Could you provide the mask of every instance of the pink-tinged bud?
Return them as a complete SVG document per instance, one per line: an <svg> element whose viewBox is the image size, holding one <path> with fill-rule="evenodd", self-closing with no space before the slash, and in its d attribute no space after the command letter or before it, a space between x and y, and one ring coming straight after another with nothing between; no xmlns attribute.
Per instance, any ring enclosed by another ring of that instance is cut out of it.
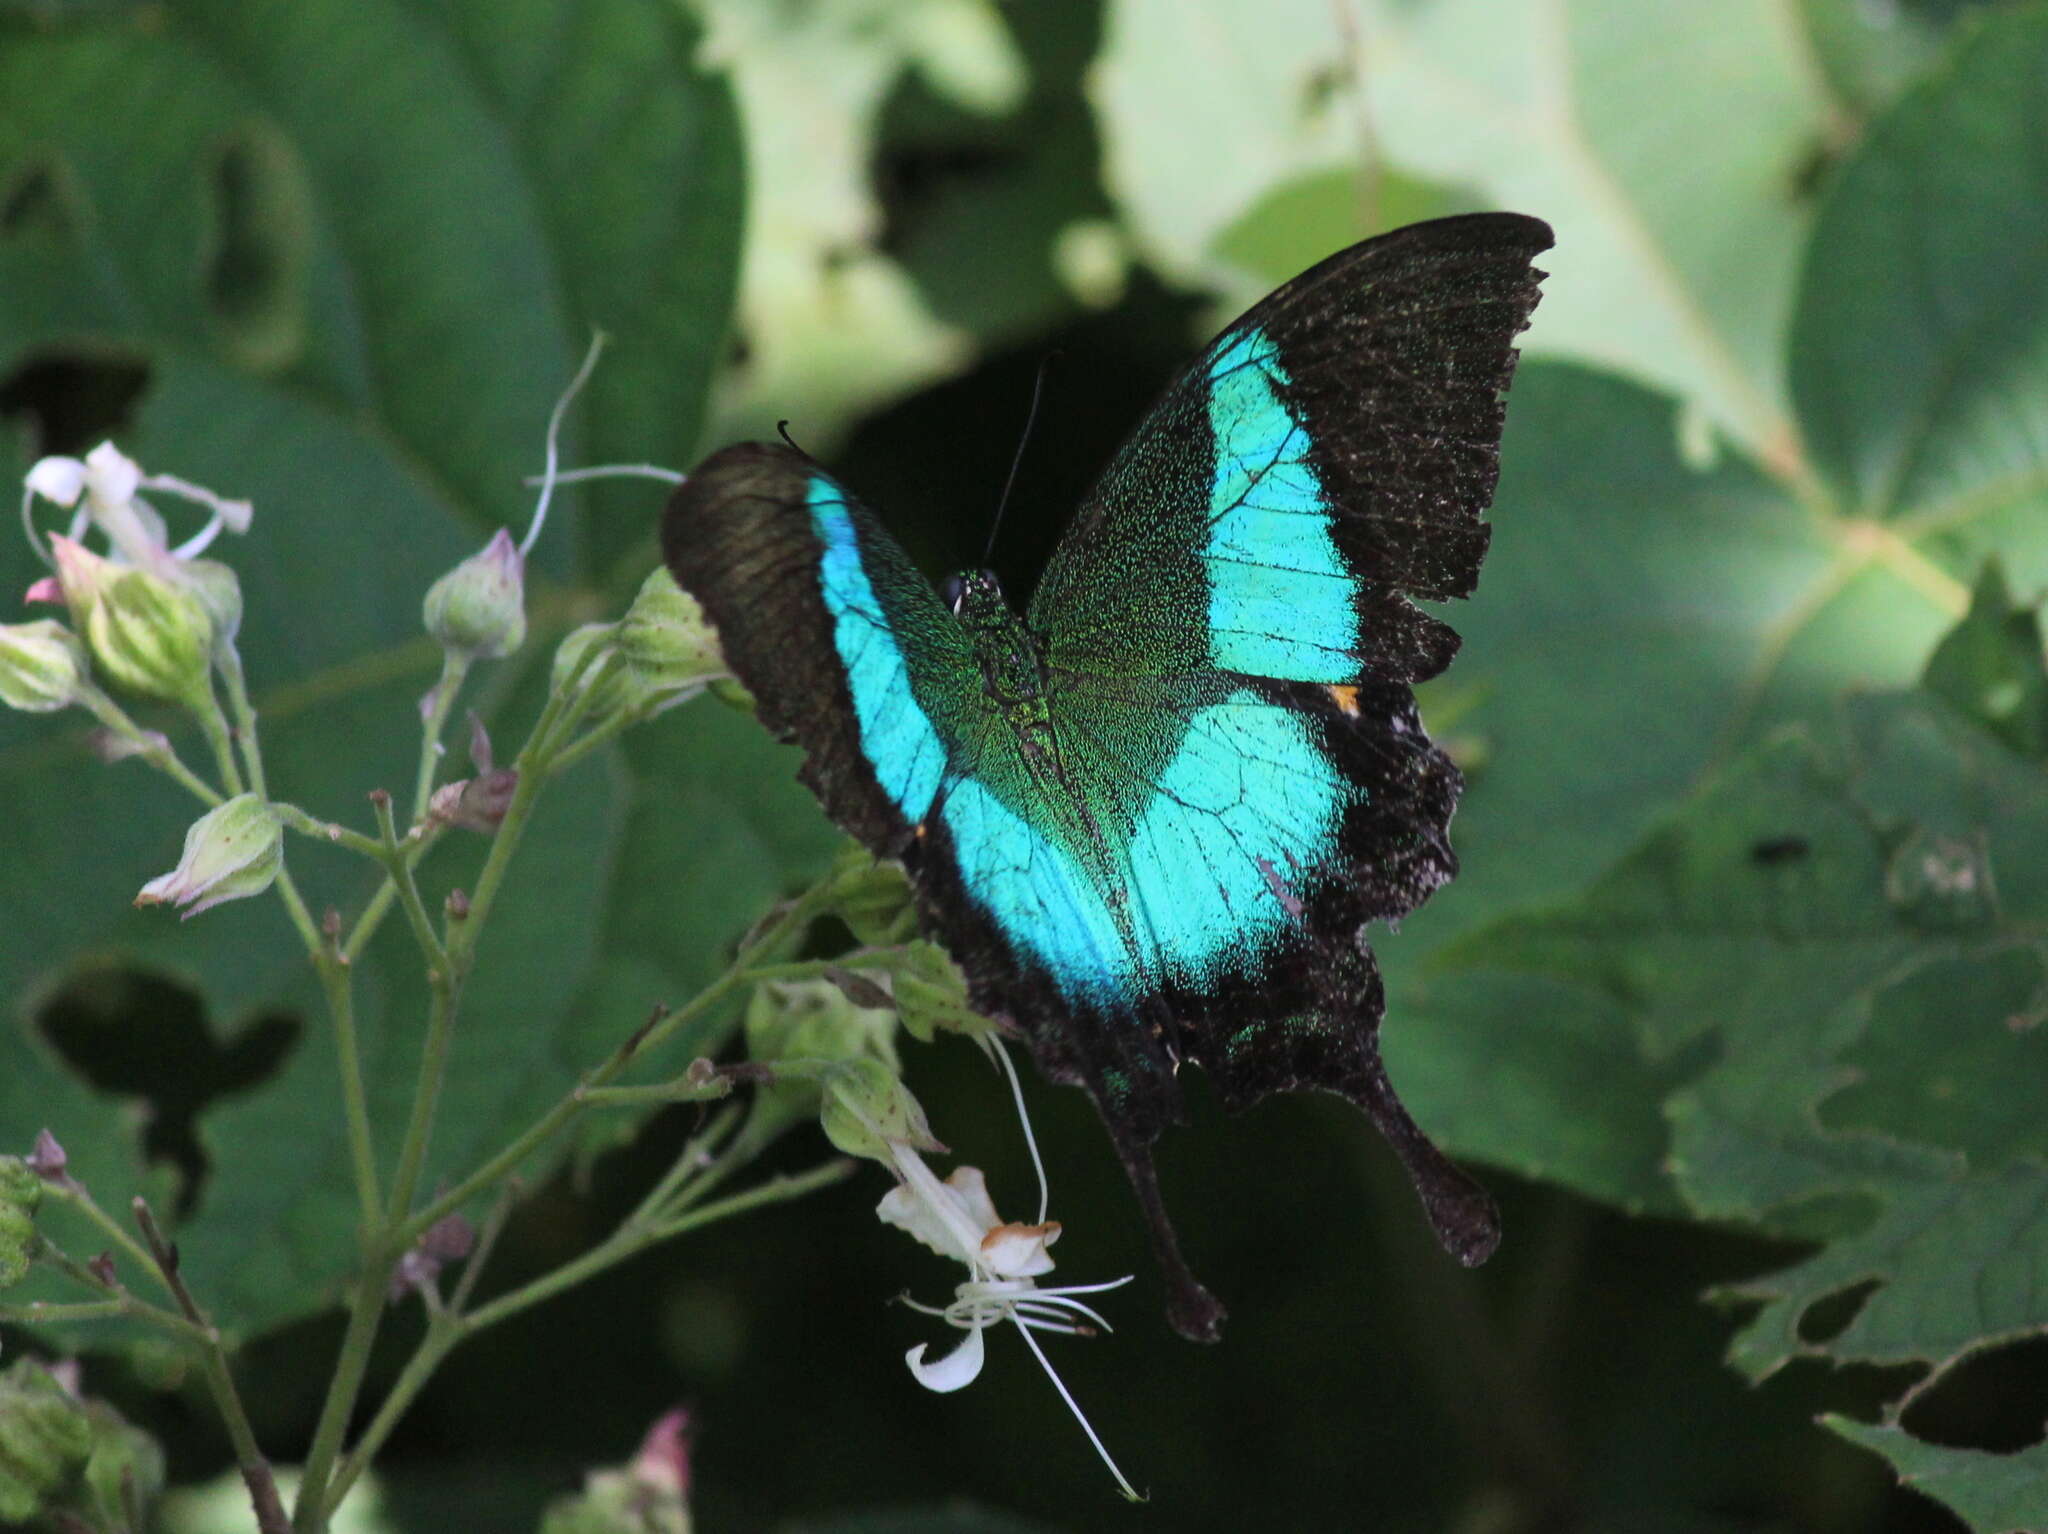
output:
<svg viewBox="0 0 2048 1534"><path fill-rule="evenodd" d="M507 767L486 772L474 778L445 784L435 791L429 804L428 819L451 826L487 834L495 832L505 819L518 785L518 772Z"/></svg>
<svg viewBox="0 0 2048 1534"><path fill-rule="evenodd" d="M48 619L14 625L0 625L0 703L15 709L37 713L58 711L79 701L88 685L89 664L84 644L61 624Z"/></svg>
<svg viewBox="0 0 2048 1534"><path fill-rule="evenodd" d="M690 1464L689 1453L692 1431L688 1412L675 1407L658 1419L649 1430L630 1466L630 1472L642 1485L668 1496L687 1497L690 1487Z"/></svg>
<svg viewBox="0 0 2048 1534"><path fill-rule="evenodd" d="M54 1181L66 1178L68 1156L61 1144L47 1127L39 1131L29 1156L25 1158L26 1164L42 1178Z"/></svg>
<svg viewBox="0 0 2048 1534"><path fill-rule="evenodd" d="M55 576L46 576L34 582L27 588L23 600L27 604L63 605L64 599L61 584Z"/></svg>
<svg viewBox="0 0 2048 1534"><path fill-rule="evenodd" d="M103 1251L88 1261L88 1270L100 1283L109 1288L118 1287L119 1281L114 1259L109 1251Z"/></svg>
<svg viewBox="0 0 2048 1534"><path fill-rule="evenodd" d="M446 649L471 659L497 659L514 652L524 640L526 628L523 600L523 558L508 531L501 529L479 553L469 557L433 584L425 600L422 619L429 634Z"/></svg>
<svg viewBox="0 0 2048 1534"><path fill-rule="evenodd" d="M452 1214L431 1225L393 1267L387 1286L387 1300L395 1303L414 1290L423 1289L434 1282L447 1264L467 1258L475 1247L476 1233L469 1221L459 1214Z"/></svg>
<svg viewBox="0 0 2048 1534"><path fill-rule="evenodd" d="M100 761L111 764L137 756L151 756L168 752L170 748L169 738L161 732L144 730L133 734L101 727L90 732L87 737L88 746Z"/></svg>
<svg viewBox="0 0 2048 1534"><path fill-rule="evenodd" d="M147 883L135 899L136 906L167 903L182 907L185 920L225 901L258 895L270 887L282 866L282 826L268 805L253 794L242 794L212 810L189 828L178 868Z"/></svg>
<svg viewBox="0 0 2048 1534"><path fill-rule="evenodd" d="M64 536L52 536L51 543L58 565L58 578L74 620L82 625L99 669L116 684L144 696L193 703L203 699L207 688L216 627L206 604L183 582L134 566L116 565Z"/></svg>

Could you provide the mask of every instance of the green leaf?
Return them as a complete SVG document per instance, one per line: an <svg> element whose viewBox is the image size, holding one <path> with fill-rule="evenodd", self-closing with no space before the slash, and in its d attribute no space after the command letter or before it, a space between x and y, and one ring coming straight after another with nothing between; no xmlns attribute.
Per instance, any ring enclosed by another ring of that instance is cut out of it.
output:
<svg viewBox="0 0 2048 1534"><path fill-rule="evenodd" d="M745 357L729 372L713 435L720 439L771 436L778 419L791 418L813 449L831 440L857 413L958 370L972 356L969 337L935 319L900 264L877 245L882 222L869 174L876 124L888 92L911 67L936 91L967 111L997 115L1017 105L1025 86L1022 63L991 0L816 0L807 4L764 8L750 0L693 0L707 27L706 53L732 67L751 157L764 171L749 188L747 258L738 316Z"/></svg>
<svg viewBox="0 0 2048 1534"><path fill-rule="evenodd" d="M194 0L160 10L151 28L89 22L9 35L0 53L0 179L24 213L0 232L0 371L38 355L117 354L144 362L149 382L125 445L145 464L256 502L254 530L215 549L238 568L249 607L242 635L274 789L317 814L364 826L369 788L408 786L435 652L418 627L425 587L500 524L524 526L548 412L595 325L615 337L563 445L567 458L688 462L736 276L740 204L737 121L726 85L696 64L696 29L654 0L598 0L565 28L545 5L303 3L271 14ZM74 719L0 718L0 792L28 805L0 871L0 965L14 1019L0 1040L0 1138L24 1140L48 1123L111 1208L144 1180L131 1124L59 1072L24 1026L39 996L85 964L135 963L196 987L222 1038L260 1011L296 1011L306 1028L279 1079L201 1120L213 1171L180 1238L187 1273L225 1331L238 1337L316 1308L348 1270L356 1217L335 1086L334 1047L303 950L272 902L228 906L186 924L128 909L141 881L170 867L197 806L136 763L92 764ZM781 753L753 725L700 702L645 730L652 754L585 768L544 805L483 948L428 1177L457 1174L539 1112L662 998L686 996L769 893L821 864L829 842ZM656 496L644 488L562 501L529 575L534 632L521 656L485 674L477 700L512 745L534 716L551 637L598 594L562 586L579 567L609 581L645 572ZM416 957L396 920L360 963L358 1005L372 1109L389 1137L408 1106L425 1012ZM672 827L662 873L693 914L664 928L620 872L639 866L628 828L658 800ZM299 839L286 856L312 907L357 910L374 886L359 861ZM483 843L458 834L436 856L430 881L472 883ZM19 541L0 545L0 589L21 590L35 573ZM149 717L203 770L204 749L167 714ZM751 857L737 884L725 862L736 839Z"/></svg>
<svg viewBox="0 0 2048 1534"><path fill-rule="evenodd" d="M1918 0L1914 3L1873 5L1864 0L1800 0L1799 9L1808 38L1829 86L1847 111L1860 119L1885 106L1937 59L1948 31L1959 17L1986 7L1988 0Z"/></svg>
<svg viewBox="0 0 2048 1534"><path fill-rule="evenodd" d="M2048 8L2020 5L1968 30L1951 57L1874 125L1827 195L1806 262L1792 344L1792 385L1815 463L1847 510L1914 540L1931 533L1943 551L1971 566L2002 550L2012 577L2024 588L2048 581L2048 546L2039 535L2048 477L2048 163L2038 153L2038 126L2048 109Z"/></svg>
<svg viewBox="0 0 2048 1534"><path fill-rule="evenodd" d="M1822 134L1824 102L1799 39L1770 0L1706 7L1632 5L1628 0L1427 0L1369 5L1348 37L1341 14L1314 0L1245 7L1226 0L1117 0L1097 84L1111 184L1147 256L1178 281L1225 284L1234 299L1255 296L1242 272L1233 283L1218 243L1277 188L1378 157L1403 174L1553 222L1560 242L1529 346L1605 364L1686 398L1771 462L1794 462L1797 438L1782 403L1781 350L1806 215L1793 197L1795 170ZM1357 206L1355 177L1325 177L1330 196ZM1366 227L1389 221L1367 209Z"/></svg>
<svg viewBox="0 0 2048 1534"><path fill-rule="evenodd" d="M1811 1258L1731 1292L1760 1306L1735 1339L1730 1360L1759 1379L1801 1356L1868 1364L1930 1363L1937 1378L1974 1350L2048 1326L2048 1300L2036 1278L2048 1260L2048 1168L2038 1118L2048 1059L2035 1032L2048 996L2048 763L2025 755L1931 689L1851 698L1835 741L1792 730L1740 758L1577 898L1469 933L1437 956L1437 966L1477 986L1499 974L1540 980L1591 1010L1624 1013L1645 1059L1668 1075L1669 1176L1695 1217L1737 1220L1824 1243ZM1861 1307L1830 1336L1809 1335L1814 1305L1853 1291Z"/></svg>
<svg viewBox="0 0 2048 1534"><path fill-rule="evenodd" d="M1829 1414L1821 1420L1840 1435L1884 1457L1899 1473L1901 1482L1949 1507L1978 1534L2028 1534L2048 1523L2048 1445L2037 1445L2009 1454L1939 1446L1919 1441L1897 1427L1878 1426Z"/></svg>

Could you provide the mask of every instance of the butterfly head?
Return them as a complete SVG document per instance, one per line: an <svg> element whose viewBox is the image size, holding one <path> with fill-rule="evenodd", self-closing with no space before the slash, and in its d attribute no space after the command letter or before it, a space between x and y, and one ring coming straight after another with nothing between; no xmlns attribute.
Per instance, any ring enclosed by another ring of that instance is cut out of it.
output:
<svg viewBox="0 0 2048 1534"><path fill-rule="evenodd" d="M955 573L945 578L941 587L942 596L952 613L970 627L990 626L1009 616L1009 608L995 574L986 568Z"/></svg>

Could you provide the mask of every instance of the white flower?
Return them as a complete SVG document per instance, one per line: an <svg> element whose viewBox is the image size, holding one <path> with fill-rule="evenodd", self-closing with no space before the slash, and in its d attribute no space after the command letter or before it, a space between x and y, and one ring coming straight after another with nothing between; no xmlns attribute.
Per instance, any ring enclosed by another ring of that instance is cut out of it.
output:
<svg viewBox="0 0 2048 1534"><path fill-rule="evenodd" d="M252 516L251 503L228 499L169 474L148 475L109 441L92 449L83 460L57 455L38 460L24 477L23 519L31 544L51 562L33 521L34 502L38 497L75 512L66 534L76 542L94 525L105 534L115 561L155 568L160 575L173 573L170 561L191 561L209 547L223 528L239 534L248 530ZM139 493L145 489L161 492L203 505L212 513L198 533L172 549L164 519Z"/></svg>
<svg viewBox="0 0 2048 1534"><path fill-rule="evenodd" d="M1047 1248L1061 1235L1061 1224L1046 1219L1042 1166L1040 1215L1034 1224L1005 1222L999 1218L980 1169L961 1165L942 1182L909 1143L891 1137L887 1150L901 1181L878 1204L877 1215L941 1255L963 1263L969 1277L955 1288L953 1302L940 1308L905 1299L914 1310L939 1317L966 1334L946 1356L927 1363L927 1343L908 1349L905 1362L920 1385L944 1394L964 1387L980 1375L985 1355L984 1331L1002 1321L1012 1321L1128 1498L1140 1500L1042 1351L1034 1331L1090 1336L1111 1330L1105 1319L1078 1296L1099 1293L1131 1282L1130 1276L1096 1284L1040 1287L1035 1280L1055 1267ZM1008 1075L1022 1116L1022 1095L1006 1053L991 1039L993 1053Z"/></svg>

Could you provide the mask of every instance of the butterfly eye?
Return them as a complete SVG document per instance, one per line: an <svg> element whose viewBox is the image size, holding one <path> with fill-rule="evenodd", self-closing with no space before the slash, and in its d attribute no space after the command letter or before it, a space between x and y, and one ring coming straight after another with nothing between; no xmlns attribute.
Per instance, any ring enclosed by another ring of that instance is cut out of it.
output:
<svg viewBox="0 0 2048 1534"><path fill-rule="evenodd" d="M942 597L949 609L956 615L960 612L965 591L965 577L958 573L946 576L940 587Z"/></svg>

